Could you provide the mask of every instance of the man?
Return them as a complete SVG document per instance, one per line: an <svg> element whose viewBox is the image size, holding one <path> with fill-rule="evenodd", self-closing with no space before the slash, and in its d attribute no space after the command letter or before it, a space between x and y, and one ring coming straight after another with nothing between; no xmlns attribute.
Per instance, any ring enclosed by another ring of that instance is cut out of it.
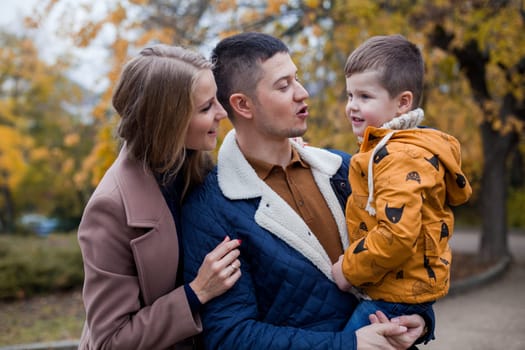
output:
<svg viewBox="0 0 525 350"><path fill-rule="evenodd" d="M342 331L357 302L354 296L340 291L332 281L331 267L348 243L343 209L349 190L347 179L349 156L311 147L304 147L290 139L305 134L307 127L307 92L297 79L297 70L284 43L274 37L259 33L244 33L222 40L213 51L214 73L218 88L218 98L225 108L235 129L227 135L219 152L217 167L188 199L183 209L183 242L185 258L186 279L195 276L200 262L210 248L226 236L241 240L241 279L230 291L202 308L205 346L210 349L405 349L423 335L424 320L420 315L402 316L395 324L381 318L382 323L364 327L355 333ZM433 326L433 314L423 315L429 325ZM232 266L230 274L239 266Z"/></svg>

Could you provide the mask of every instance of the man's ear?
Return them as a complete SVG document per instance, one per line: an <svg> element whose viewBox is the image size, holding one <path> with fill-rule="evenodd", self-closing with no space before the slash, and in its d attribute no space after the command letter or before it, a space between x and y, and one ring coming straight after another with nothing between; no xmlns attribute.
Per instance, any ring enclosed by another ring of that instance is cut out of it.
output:
<svg viewBox="0 0 525 350"><path fill-rule="evenodd" d="M236 114L247 119L252 119L252 102L251 98L244 94L240 93L235 93L230 96L229 101L232 108Z"/></svg>
<svg viewBox="0 0 525 350"><path fill-rule="evenodd" d="M412 107L413 99L413 95L411 91L402 91L398 96L398 113L399 115L407 113L413 109Z"/></svg>

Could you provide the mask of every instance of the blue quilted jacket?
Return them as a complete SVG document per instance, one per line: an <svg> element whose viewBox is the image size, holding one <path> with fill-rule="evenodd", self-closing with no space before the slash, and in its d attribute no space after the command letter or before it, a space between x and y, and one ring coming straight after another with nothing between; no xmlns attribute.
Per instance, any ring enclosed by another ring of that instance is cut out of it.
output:
<svg viewBox="0 0 525 350"><path fill-rule="evenodd" d="M194 279L205 256L227 235L233 239L241 239L241 262L242 276L232 289L203 306L201 312L204 342L207 349L356 349L355 333L342 331L357 302L351 294L341 292L332 280L330 260L319 242L301 218L274 192L259 178L240 152L235 141L234 130L225 139L219 153L218 166L207 178L204 184L191 194L183 207L182 218L185 276L188 281ZM346 226L343 210L349 190L347 179L349 156L342 153L337 154L321 149L293 144L304 160L310 165L315 180L324 196L337 224L344 249L348 246Z"/></svg>

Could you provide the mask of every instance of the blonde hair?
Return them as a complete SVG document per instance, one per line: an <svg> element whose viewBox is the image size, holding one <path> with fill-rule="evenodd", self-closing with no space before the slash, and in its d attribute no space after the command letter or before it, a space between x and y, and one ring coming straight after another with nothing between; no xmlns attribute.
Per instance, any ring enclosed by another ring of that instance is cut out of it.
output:
<svg viewBox="0 0 525 350"><path fill-rule="evenodd" d="M162 175L161 183L165 184L173 180L176 174L180 173L183 177L183 198L189 188L202 180L211 167L211 159L206 151L193 151L187 154L184 145L187 131L195 107L192 98L198 73L207 69L212 69L212 63L199 54L181 47L158 44L144 49L125 65L115 89L112 102L115 109L121 117L117 131L120 138L124 140L131 157L140 161L155 174Z"/></svg>

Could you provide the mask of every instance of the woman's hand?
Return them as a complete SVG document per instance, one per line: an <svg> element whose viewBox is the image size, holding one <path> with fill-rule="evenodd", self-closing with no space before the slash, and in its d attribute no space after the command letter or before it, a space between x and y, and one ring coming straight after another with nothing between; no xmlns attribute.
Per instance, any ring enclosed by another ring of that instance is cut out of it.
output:
<svg viewBox="0 0 525 350"><path fill-rule="evenodd" d="M197 275L193 281L189 284L199 300L203 304L216 297L222 294L232 287L241 276L239 256L240 252L237 248L241 245L241 240L231 240L228 236L213 250L207 254L198 271Z"/></svg>
<svg viewBox="0 0 525 350"><path fill-rule="evenodd" d="M390 338L403 336L407 332L407 328L404 326L390 322L380 322L362 327L355 332L357 340L357 350L391 350L406 349L405 347L401 348L396 346L391 343Z"/></svg>
<svg viewBox="0 0 525 350"><path fill-rule="evenodd" d="M416 314L410 315L406 315L394 318L390 321L385 314L378 310L375 314L371 314L369 318L372 324L383 324L392 323L397 324L407 329L406 333L395 334L391 334L385 337L391 345L397 349L406 349L415 343L416 340L423 336L425 325L425 321L421 316Z"/></svg>

